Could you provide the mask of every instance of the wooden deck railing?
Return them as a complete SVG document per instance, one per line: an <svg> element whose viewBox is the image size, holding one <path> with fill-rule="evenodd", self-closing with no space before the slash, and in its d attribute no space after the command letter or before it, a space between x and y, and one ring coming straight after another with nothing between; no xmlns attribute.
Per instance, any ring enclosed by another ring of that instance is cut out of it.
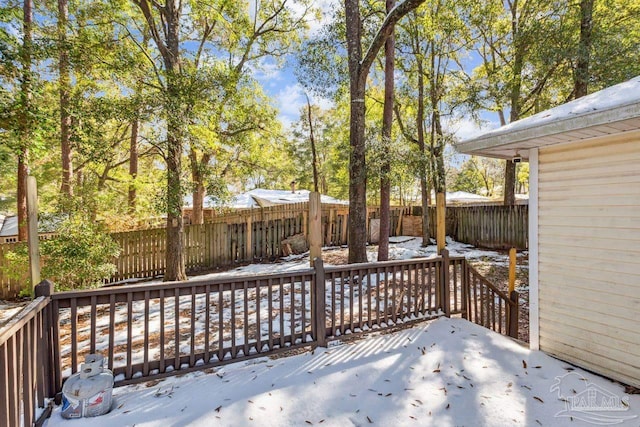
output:
<svg viewBox="0 0 640 427"><path fill-rule="evenodd" d="M439 311L436 295L438 291L438 267L442 261L442 257L427 259L417 259L359 264L324 268L324 275L326 286L326 337L337 337L350 333L356 333L393 326L413 320L417 320L436 315Z"/></svg>
<svg viewBox="0 0 640 427"><path fill-rule="evenodd" d="M518 337L518 325L519 295L517 291L513 291L508 295L492 284L471 266L467 264L467 270L468 276L466 282L469 295L468 310L468 320L497 332L503 334L516 338Z"/></svg>
<svg viewBox="0 0 640 427"><path fill-rule="evenodd" d="M51 341L51 316L50 294L52 287L47 281L36 288L36 298L0 329L0 426L30 426L41 423L48 416L48 412L45 408L45 399L54 395L56 391L52 372ZM37 416L40 411L41 416Z"/></svg>
<svg viewBox="0 0 640 427"><path fill-rule="evenodd" d="M59 369L56 377L62 379L77 371L79 364L87 354L98 352L104 355L119 384L126 384L141 378L159 377L257 356L265 353L311 343L314 335L310 301L314 270L308 269L295 272L262 276L250 276L221 279L203 279L162 284L122 286L85 291L57 293L53 295L53 306L59 351L56 365Z"/></svg>
<svg viewBox="0 0 640 427"><path fill-rule="evenodd" d="M61 391L63 381L77 371L86 354L99 353L106 357L108 367L114 372L116 386L177 374L309 345L326 345L328 339L339 339L344 336L395 327L437 316L459 315L500 333L517 337L518 294L514 291L508 296L486 280L461 257L449 257L446 250L438 257L327 267L318 258L314 268L269 275L196 279L192 281L107 287L94 290L52 293L53 285L45 281L37 287L37 298L6 326L0 329L0 425L31 425L37 416L36 408L44 408L44 399Z"/></svg>

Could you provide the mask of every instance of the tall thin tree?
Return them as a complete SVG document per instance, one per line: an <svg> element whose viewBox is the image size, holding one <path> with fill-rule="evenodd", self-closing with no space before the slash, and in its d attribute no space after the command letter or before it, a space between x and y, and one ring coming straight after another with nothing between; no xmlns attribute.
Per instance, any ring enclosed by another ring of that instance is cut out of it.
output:
<svg viewBox="0 0 640 427"><path fill-rule="evenodd" d="M167 167L166 205L167 211L167 240L165 281L186 280L183 237L184 233L184 226L182 214L183 192L181 184L182 164L182 155L186 136L185 127L184 108L182 104L180 35L182 10L183 6L181 1L168 1L163 5L157 2L148 0L133 0L144 16L152 38L158 49L162 58L164 77L159 83L163 85L163 106L166 124L166 142L165 159ZM159 16L160 22L157 22L156 12Z"/></svg>
<svg viewBox="0 0 640 427"><path fill-rule="evenodd" d="M384 99L382 123L382 146L386 147L391 144L393 117L394 91L395 33L393 25L390 30L390 34L385 43L384 82ZM391 186L390 181L391 163L389 157L384 156L381 167L380 176L380 221L379 236L378 261L388 261L389 253L390 213L390 198ZM388 15L395 6L395 0L386 0L386 11Z"/></svg>
<svg viewBox="0 0 640 427"><path fill-rule="evenodd" d="M576 99L587 95L588 91L590 57L592 41L593 23L593 9L595 0L580 0L580 33L575 73L574 96Z"/></svg>
<svg viewBox="0 0 640 427"><path fill-rule="evenodd" d="M73 194L73 186L72 181L73 173L71 139L71 123L70 102L71 81L70 76L70 66L67 39L68 11L68 0L58 0L58 19L57 23L58 33L58 60L59 82L60 124L60 137L61 155L62 175L61 192L63 196L63 200L68 200ZM68 209L67 203L62 203L63 209Z"/></svg>
<svg viewBox="0 0 640 427"><path fill-rule="evenodd" d="M350 143L349 180L349 249L348 262L353 263L367 261L366 250L367 235L366 224L366 169L365 146L365 109L366 80L372 64L379 51L383 46L393 27L402 17L422 4L426 0L406 0L397 6L387 15L364 54L362 45L363 35L363 29L361 15L358 0L345 0L345 14L350 94L350 122L349 139Z"/></svg>
<svg viewBox="0 0 640 427"><path fill-rule="evenodd" d="M31 138L32 120L31 101L32 93L32 78L31 73L33 44L32 39L33 8L32 0L24 0L23 5L23 41L21 53L21 80L20 101L21 107L19 121L19 130L20 138L18 154L17 195L18 233L18 237L19 241L26 241L28 236L27 221L27 178L29 171L29 143Z"/></svg>
<svg viewBox="0 0 640 427"><path fill-rule="evenodd" d="M313 125L311 107L310 101L308 96L305 92L305 96L307 101L308 115L309 131L309 135L312 153L312 165L313 171L314 191L318 193L318 181L317 158L316 147L313 130Z"/></svg>

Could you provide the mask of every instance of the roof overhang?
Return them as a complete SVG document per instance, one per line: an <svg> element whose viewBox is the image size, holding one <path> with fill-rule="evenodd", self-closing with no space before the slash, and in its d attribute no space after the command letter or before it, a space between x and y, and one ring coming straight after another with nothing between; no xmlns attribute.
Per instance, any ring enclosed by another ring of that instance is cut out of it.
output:
<svg viewBox="0 0 640 427"><path fill-rule="evenodd" d="M474 138L455 144L456 149L463 153L489 157L510 159L519 156L528 161L529 149L564 143L591 139L631 131L640 130L640 78L637 77L629 81L515 122L497 129L486 132ZM611 101L619 98L619 102Z"/></svg>

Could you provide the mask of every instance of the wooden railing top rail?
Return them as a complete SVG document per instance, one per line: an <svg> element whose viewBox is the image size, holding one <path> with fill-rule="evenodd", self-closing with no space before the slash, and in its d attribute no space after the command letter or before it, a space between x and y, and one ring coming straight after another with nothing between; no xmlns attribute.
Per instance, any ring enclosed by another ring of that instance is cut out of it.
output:
<svg viewBox="0 0 640 427"><path fill-rule="evenodd" d="M493 291L502 299L509 304L514 306L517 304L513 301L512 301L508 295L499 289L484 277L471 265L467 263L470 271L475 274L475 275L480 282L489 288Z"/></svg>
<svg viewBox="0 0 640 427"><path fill-rule="evenodd" d="M403 260L377 261L378 262L348 264L335 266L325 266L324 269L327 272L341 272L362 269L369 269L382 268L392 266L411 265L421 263L437 263L441 261L442 257L440 256L435 256L433 257L414 258Z"/></svg>
<svg viewBox="0 0 640 427"><path fill-rule="evenodd" d="M52 294L52 299L59 302L59 308L67 308L69 300L75 299L77 306L91 305L94 298L98 304L110 303L110 298L113 294L116 302L125 302L130 294L133 301L160 298L160 291L178 291L178 296L191 295L193 287L197 289L195 293L205 293L207 286L214 287L209 291L229 291L237 284L244 285L249 289L257 287L259 282L270 281L276 281L304 276L311 276L315 274L315 269L308 268L279 273L256 275L248 275L214 278L202 278L186 281L167 282L155 284L141 284L110 286L97 289L59 292Z"/></svg>
<svg viewBox="0 0 640 427"><path fill-rule="evenodd" d="M0 328L0 345L4 344L9 339L13 336L41 311L49 304L49 298L41 296L32 301L19 312L6 324Z"/></svg>

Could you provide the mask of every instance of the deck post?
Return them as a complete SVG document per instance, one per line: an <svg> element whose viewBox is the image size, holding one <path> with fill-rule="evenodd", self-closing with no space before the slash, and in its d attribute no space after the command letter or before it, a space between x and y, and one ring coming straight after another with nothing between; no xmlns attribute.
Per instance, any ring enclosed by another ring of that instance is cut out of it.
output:
<svg viewBox="0 0 640 427"><path fill-rule="evenodd" d="M309 195L309 241L310 255L309 253L311 268L314 264L314 261L318 258L322 259L322 245L323 241L321 220L322 220L321 202L320 193L316 192L311 192Z"/></svg>
<svg viewBox="0 0 640 427"><path fill-rule="evenodd" d="M441 251L440 275L439 279L440 279L439 285L440 289L440 297L439 299L440 307L447 317L450 317L451 311L450 293L449 254L448 250L446 248Z"/></svg>
<svg viewBox="0 0 640 427"><path fill-rule="evenodd" d="M38 208L37 187L36 178L32 176L27 176L27 208L28 216L27 220L28 224L28 243L29 265L30 277L32 289L30 294L34 295L35 291L35 287L40 281L41 266L40 263L39 237L38 228Z"/></svg>
<svg viewBox="0 0 640 427"><path fill-rule="evenodd" d="M508 326L508 335L513 338L518 338L519 316L519 293L514 290L510 292L509 297L512 304L508 304L507 318Z"/></svg>
<svg viewBox="0 0 640 427"><path fill-rule="evenodd" d="M508 280L509 288L509 292L515 291L516 268L516 248L511 248L509 252L509 282Z"/></svg>
<svg viewBox="0 0 640 427"><path fill-rule="evenodd" d="M321 258L317 257L314 261L315 276L313 282L313 300L312 309L313 324L315 327L315 339L317 342L318 346L326 347L326 315L325 298L326 290L324 266Z"/></svg>

